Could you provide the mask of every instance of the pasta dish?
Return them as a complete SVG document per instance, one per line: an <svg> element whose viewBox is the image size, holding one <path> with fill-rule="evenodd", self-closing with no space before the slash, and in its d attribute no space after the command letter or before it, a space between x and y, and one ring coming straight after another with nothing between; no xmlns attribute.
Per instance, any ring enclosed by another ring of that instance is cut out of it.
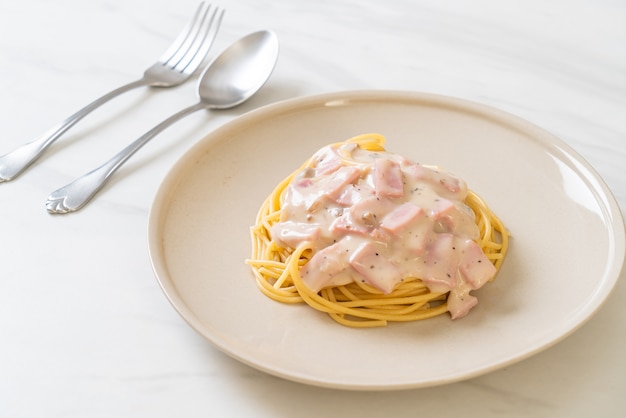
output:
<svg viewBox="0 0 626 418"><path fill-rule="evenodd" d="M452 319L462 318L477 304L477 298L471 293L495 278L507 252L508 234L503 224L478 195L469 189L463 180L437 167L422 165L385 150L385 138L377 134L366 134L324 147L278 185L262 204L251 232L252 254L247 262L252 268L259 288L266 296L283 303L305 303L344 325L356 327L384 326L389 322L401 322L425 319L449 312Z"/></svg>

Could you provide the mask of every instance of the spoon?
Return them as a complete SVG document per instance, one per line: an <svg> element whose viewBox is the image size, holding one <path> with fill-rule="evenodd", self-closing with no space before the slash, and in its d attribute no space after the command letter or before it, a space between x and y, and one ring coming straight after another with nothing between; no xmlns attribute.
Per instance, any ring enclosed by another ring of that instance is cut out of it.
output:
<svg viewBox="0 0 626 418"><path fill-rule="evenodd" d="M47 211L52 214L63 214L79 210L94 197L109 179L128 159L151 139L167 127L188 115L202 109L228 109L243 103L255 94L265 83L272 73L276 63L279 49L277 36L272 31L258 31L250 34L238 40L219 55L202 73L197 88L200 101L196 104L188 107L171 116L160 123L130 144L101 166L78 178L74 181L50 194L46 203Z"/></svg>

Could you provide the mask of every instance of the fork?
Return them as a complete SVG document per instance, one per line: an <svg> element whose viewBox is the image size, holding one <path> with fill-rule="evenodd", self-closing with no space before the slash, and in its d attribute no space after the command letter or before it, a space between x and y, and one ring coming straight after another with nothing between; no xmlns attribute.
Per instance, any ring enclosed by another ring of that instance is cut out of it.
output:
<svg viewBox="0 0 626 418"><path fill-rule="evenodd" d="M71 127L94 110L115 97L135 88L143 86L158 87L173 87L181 84L186 81L203 62L217 34L224 13L223 9L206 4L202 1L195 12L192 19L157 62L145 70L143 76L139 79L117 88L97 99L75 113L37 139L22 146L0 157L0 183L12 180L24 171L40 157L49 146Z"/></svg>

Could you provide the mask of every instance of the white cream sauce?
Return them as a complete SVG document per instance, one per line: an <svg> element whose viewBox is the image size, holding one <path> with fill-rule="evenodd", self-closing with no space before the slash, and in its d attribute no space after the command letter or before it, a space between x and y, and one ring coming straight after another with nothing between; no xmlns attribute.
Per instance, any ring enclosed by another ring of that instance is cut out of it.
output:
<svg viewBox="0 0 626 418"><path fill-rule="evenodd" d="M401 156L388 152L375 152L364 150L351 142L323 148L314 155L308 167L298 174L288 186L283 197L281 220L271 228L271 235L279 244L295 248L302 242L309 242L313 248L313 257L301 270L302 279L309 288L316 292L325 287L349 283L356 280L364 282L388 294L401 282L410 277L418 277L434 292L450 292L447 306L453 319L465 316L478 300L468 292L479 288L496 274L496 269L476 243L479 233L472 210L463 203L468 191L464 181L444 171L414 163Z"/></svg>

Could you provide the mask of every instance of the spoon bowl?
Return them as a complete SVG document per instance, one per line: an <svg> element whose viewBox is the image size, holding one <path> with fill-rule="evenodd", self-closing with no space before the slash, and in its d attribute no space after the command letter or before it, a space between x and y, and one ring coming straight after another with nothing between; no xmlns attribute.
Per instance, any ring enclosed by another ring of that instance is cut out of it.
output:
<svg viewBox="0 0 626 418"><path fill-rule="evenodd" d="M277 36L272 31L259 31L243 37L220 55L203 71L198 86L198 93L202 102L212 109L227 109L238 105L249 99L253 95L263 86L273 71L278 56L279 48Z"/></svg>
<svg viewBox="0 0 626 418"><path fill-rule="evenodd" d="M123 149L102 165L50 194L46 202L47 211L52 214L63 214L79 210L93 198L120 166L151 139L167 127L186 116L201 109L226 109L234 107L249 99L264 85L271 75L278 57L279 46L277 37L273 32L264 30L252 33L238 40L221 53L202 73L197 87L199 102L182 110L166 119Z"/></svg>

